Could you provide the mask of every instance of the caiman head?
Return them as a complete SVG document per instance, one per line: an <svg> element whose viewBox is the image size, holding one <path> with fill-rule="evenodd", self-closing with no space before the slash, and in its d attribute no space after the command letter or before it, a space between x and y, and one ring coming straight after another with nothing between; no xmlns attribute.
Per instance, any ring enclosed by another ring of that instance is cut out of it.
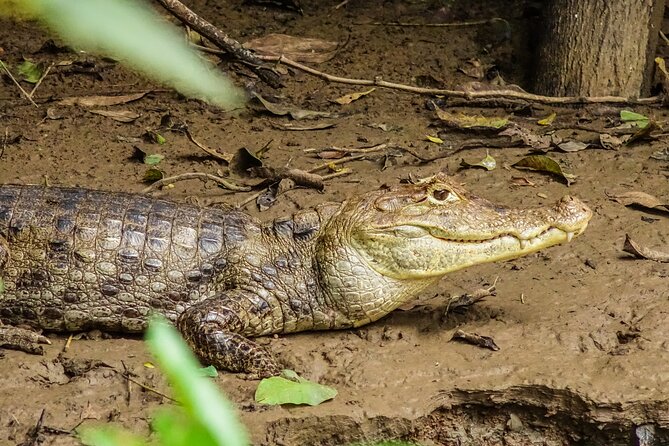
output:
<svg viewBox="0 0 669 446"><path fill-rule="evenodd" d="M330 240L328 245L339 244L338 258L329 260L340 270L348 263L356 264L345 273L347 277L364 275L377 276L365 283L357 281L359 288L369 287L367 298L359 298L355 293L344 296L349 291L342 289L338 294L345 300L358 301L362 306L369 298L386 301L384 306L391 307L381 293L397 293L392 299L392 306L400 305L419 290L443 275L473 265L516 258L550 246L570 241L585 230L592 215L590 209L578 199L566 196L551 207L522 209L504 207L470 194L443 173L413 184L401 185L369 193L361 197L347 201L331 219L325 232ZM339 277L334 280L336 286L346 279Z"/></svg>

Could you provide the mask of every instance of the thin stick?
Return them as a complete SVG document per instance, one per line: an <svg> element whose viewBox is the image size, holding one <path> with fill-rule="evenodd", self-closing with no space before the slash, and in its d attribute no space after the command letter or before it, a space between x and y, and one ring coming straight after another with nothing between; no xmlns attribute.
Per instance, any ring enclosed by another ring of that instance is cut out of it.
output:
<svg viewBox="0 0 669 446"><path fill-rule="evenodd" d="M216 45L239 60L248 64L261 79L271 86L276 88L281 86L281 81L280 77L273 69L266 67L263 61L257 57L255 53L243 47L240 43L221 31L221 30L202 18L178 0L158 0L159 3L174 16L186 25L208 39Z"/></svg>
<svg viewBox="0 0 669 446"><path fill-rule="evenodd" d="M365 158L369 154L364 154L356 155L342 158L335 160L330 161L316 166L307 171L311 173L324 169L329 168L330 166L342 164L347 162Z"/></svg>
<svg viewBox="0 0 669 446"><path fill-rule="evenodd" d="M221 153L216 150L209 147L201 143L192 136L191 132L187 129L184 130L188 138L197 146L205 152L214 158L227 164L229 163L232 158L232 155L225 153Z"/></svg>
<svg viewBox="0 0 669 446"><path fill-rule="evenodd" d="M119 371L115 369L111 369L123 377L127 380L137 385L143 389L158 395L171 401L179 404L179 401L161 392L154 388L144 384L132 378L127 374Z"/></svg>
<svg viewBox="0 0 669 446"><path fill-rule="evenodd" d="M37 443L37 439L39 438L39 434L42 428L43 423L46 412L46 409L42 409L41 414L32 432L31 433L31 439L29 443L28 442L28 446L35 446Z"/></svg>
<svg viewBox="0 0 669 446"><path fill-rule="evenodd" d="M10 78L19 89L24 96L36 107L38 107L38 106L34 101L30 95L25 91L14 77L10 71L2 61L1 59L0 61L0 66L3 68Z"/></svg>
<svg viewBox="0 0 669 446"><path fill-rule="evenodd" d="M356 23L356 25L363 26L383 26L406 27L460 27L481 25L497 21L503 21L507 23L507 21L501 18L493 18L491 19L487 19L474 21L464 22L442 23L419 23L397 22L383 22L361 23Z"/></svg>
<svg viewBox="0 0 669 446"><path fill-rule="evenodd" d="M50 70L54 67L55 63L52 62L43 73L42 75L29 94L29 97L32 98L38 88L41 84L42 82L48 74Z"/></svg>
<svg viewBox="0 0 669 446"><path fill-rule="evenodd" d="M570 105L599 104L603 103L623 105L649 105L662 103L663 97L659 95L646 98L638 98L634 99L617 96L595 96L591 97L577 96L556 97L534 94L522 91L506 90L472 91L425 88L385 81L379 75L372 80L351 78L336 76L318 70L292 60L282 55L254 55L257 59L284 64L330 82L364 86L374 86L426 95L438 95L453 98L461 98L469 101L474 100L486 100L515 99L550 105ZM198 45L192 45L203 51L216 54L224 53L222 51L209 48ZM157 0L162 2L171 0Z"/></svg>
<svg viewBox="0 0 669 446"><path fill-rule="evenodd" d="M336 151L346 153L370 153L388 148L389 143L383 143L371 147L361 148L343 148L333 147L321 149L305 149L304 152L309 153L325 151Z"/></svg>
<svg viewBox="0 0 669 446"><path fill-rule="evenodd" d="M669 45L669 39L660 29L659 33L661 38L662 38L666 45Z"/></svg>
<svg viewBox="0 0 669 446"><path fill-rule="evenodd" d="M229 190L245 192L250 191L251 187L238 185L228 181L219 176L211 174L198 172L190 172L170 177L164 178L153 183L141 192L146 194L153 191L165 185L192 179L198 179L203 181L210 180Z"/></svg>

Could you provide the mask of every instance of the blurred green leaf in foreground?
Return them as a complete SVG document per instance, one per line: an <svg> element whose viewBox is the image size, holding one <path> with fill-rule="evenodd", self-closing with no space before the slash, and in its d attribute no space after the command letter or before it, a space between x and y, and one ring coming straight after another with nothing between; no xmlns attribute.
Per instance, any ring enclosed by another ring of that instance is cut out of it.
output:
<svg viewBox="0 0 669 446"><path fill-rule="evenodd" d="M165 375L172 387L174 397L181 403L180 407L171 406L159 410L153 418L152 428L161 446L244 446L249 443L246 431L236 416L233 406L219 391L211 379L203 376L200 365L174 327L162 319L153 319L146 334L147 343L156 360L157 364ZM99 428L89 427L81 430L81 439L85 444L95 446L142 446L146 444L143 440L114 426L106 426Z"/></svg>
<svg viewBox="0 0 669 446"><path fill-rule="evenodd" d="M243 107L245 94L214 67L203 59L187 44L186 40L175 27L163 20L143 2L132 0L0 0L0 14L22 17L29 16L39 18L65 41L76 48L112 57L162 83L170 86L187 96L204 100L228 110Z"/></svg>

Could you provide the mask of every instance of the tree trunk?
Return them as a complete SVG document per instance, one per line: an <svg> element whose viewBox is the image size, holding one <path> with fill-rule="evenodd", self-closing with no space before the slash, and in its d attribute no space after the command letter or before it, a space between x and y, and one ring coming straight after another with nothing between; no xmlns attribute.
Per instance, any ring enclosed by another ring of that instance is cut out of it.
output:
<svg viewBox="0 0 669 446"><path fill-rule="evenodd" d="M611 95L627 97L638 97L648 95L653 71L655 50L666 0L549 0L546 7L543 28L538 50L535 89L537 93L556 96L600 96Z"/></svg>

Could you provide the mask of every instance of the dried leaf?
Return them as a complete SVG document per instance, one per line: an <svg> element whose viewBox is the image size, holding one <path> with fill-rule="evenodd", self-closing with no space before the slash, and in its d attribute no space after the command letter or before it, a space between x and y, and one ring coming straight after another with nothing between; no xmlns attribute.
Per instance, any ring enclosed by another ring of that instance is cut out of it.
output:
<svg viewBox="0 0 669 446"><path fill-rule="evenodd" d="M616 194L607 194L608 198L625 206L639 206L664 212L669 212L669 203L664 203L654 196L640 191L631 191L626 193Z"/></svg>
<svg viewBox="0 0 669 446"><path fill-rule="evenodd" d="M263 166L263 162L253 153L242 146L235 154L232 158L229 164L230 170L234 173L241 176L248 176L248 170L255 167L259 167Z"/></svg>
<svg viewBox="0 0 669 446"><path fill-rule="evenodd" d="M479 59L468 59L465 66L458 67L458 71L459 71L468 76L479 80L483 79L485 75L485 68Z"/></svg>
<svg viewBox="0 0 669 446"><path fill-rule="evenodd" d="M620 137L613 135L604 133L599 135L599 140L602 147L608 150L616 150L622 146L629 139L631 135L624 135Z"/></svg>
<svg viewBox="0 0 669 446"><path fill-rule="evenodd" d="M565 152L577 152L586 149L590 145L581 141L570 140L572 141L567 141L557 144L557 147L561 150Z"/></svg>
<svg viewBox="0 0 669 446"><path fill-rule="evenodd" d="M626 234L625 243L624 241L623 251L631 254L637 257L652 260L659 262L665 263L669 263L669 253L656 250L652 249L642 246L635 242Z"/></svg>
<svg viewBox="0 0 669 446"><path fill-rule="evenodd" d="M442 144L445 142L440 138L435 136L427 135L426 134L426 139L431 142L438 144Z"/></svg>
<svg viewBox="0 0 669 446"><path fill-rule="evenodd" d="M547 117L537 121L537 124L543 126L547 126L551 125L554 121L557 115L554 111L553 113L552 113L548 116Z"/></svg>
<svg viewBox="0 0 669 446"><path fill-rule="evenodd" d="M447 126L460 129L477 130L499 130L504 128L510 124L507 118L494 117L490 118L479 115L472 116L459 113L453 113L436 107L436 112L439 119L444 122Z"/></svg>
<svg viewBox="0 0 669 446"><path fill-rule="evenodd" d="M357 92L348 94L340 97L333 101L339 104L344 105L349 104L361 98L362 97L367 95L375 91L375 87L370 89L362 92Z"/></svg>
<svg viewBox="0 0 669 446"><path fill-rule="evenodd" d="M321 130L335 127L337 125L333 123L319 123L311 125L299 125L291 123L286 123L284 124L272 122L272 126L276 128L281 130L298 131L304 131Z"/></svg>
<svg viewBox="0 0 669 446"><path fill-rule="evenodd" d="M257 109L259 107L263 110L275 115L280 116L290 115L294 120L309 119L313 119L321 117L336 117L336 114L328 112L324 112L300 109L296 107L270 102L257 93L253 93L253 100L249 105L255 105Z"/></svg>
<svg viewBox="0 0 669 446"><path fill-rule="evenodd" d="M84 107L110 106L128 103L140 99L145 96L148 92L142 92L133 94L117 96L94 96L72 97L63 99L56 104L60 105L78 105Z"/></svg>
<svg viewBox="0 0 669 446"><path fill-rule="evenodd" d="M95 110L89 110L89 112L111 118L116 121L121 122L127 123L132 122L137 119L140 115L137 113L130 110L101 110L97 109Z"/></svg>
<svg viewBox="0 0 669 446"><path fill-rule="evenodd" d="M528 179L524 177L512 177L511 180L511 184L514 186L532 186L532 187L536 186L536 184Z"/></svg>
<svg viewBox="0 0 669 446"><path fill-rule="evenodd" d="M510 126L497 134L500 136L508 136L512 138L516 137L521 139L525 145L537 150L545 150L551 147L551 144L553 144L552 137L548 135L539 136L530 130L515 124L508 125Z"/></svg>
<svg viewBox="0 0 669 446"><path fill-rule="evenodd" d="M64 117L59 111L57 108L53 107L48 107L46 113L46 118L52 120L56 120L63 119Z"/></svg>
<svg viewBox="0 0 669 446"><path fill-rule="evenodd" d="M631 135L631 137L626 141L626 145L630 145L634 142L644 139L651 139L651 132L660 129L657 123L653 121L651 121L644 126L645 127L640 127L638 131Z"/></svg>
<svg viewBox="0 0 669 446"><path fill-rule="evenodd" d="M250 49L262 55L278 56L282 55L294 61L306 63L321 63L329 60L334 57L339 46L338 42L328 41L316 38L309 38L299 37L282 34L268 34L268 35L248 41L242 45L245 48Z"/></svg>
<svg viewBox="0 0 669 446"><path fill-rule="evenodd" d="M551 158L545 155L530 155L513 164L512 167L521 168L527 168L533 170L550 173L564 179L568 187L573 181L576 175L565 173L557 162Z"/></svg>
<svg viewBox="0 0 669 446"><path fill-rule="evenodd" d="M496 169L496 161L488 152L485 157L480 161L476 163L470 163L462 159L460 165L464 168L474 168L478 167L483 168L489 171Z"/></svg>
<svg viewBox="0 0 669 446"><path fill-rule="evenodd" d="M500 349L492 338L488 336L479 335L475 333L467 333L462 330L458 329L453 335L451 340L456 341L464 342L470 344L495 351L499 351Z"/></svg>
<svg viewBox="0 0 669 446"><path fill-rule="evenodd" d="M664 148L664 149L654 152L650 155L650 158L662 161L669 161L669 148Z"/></svg>

